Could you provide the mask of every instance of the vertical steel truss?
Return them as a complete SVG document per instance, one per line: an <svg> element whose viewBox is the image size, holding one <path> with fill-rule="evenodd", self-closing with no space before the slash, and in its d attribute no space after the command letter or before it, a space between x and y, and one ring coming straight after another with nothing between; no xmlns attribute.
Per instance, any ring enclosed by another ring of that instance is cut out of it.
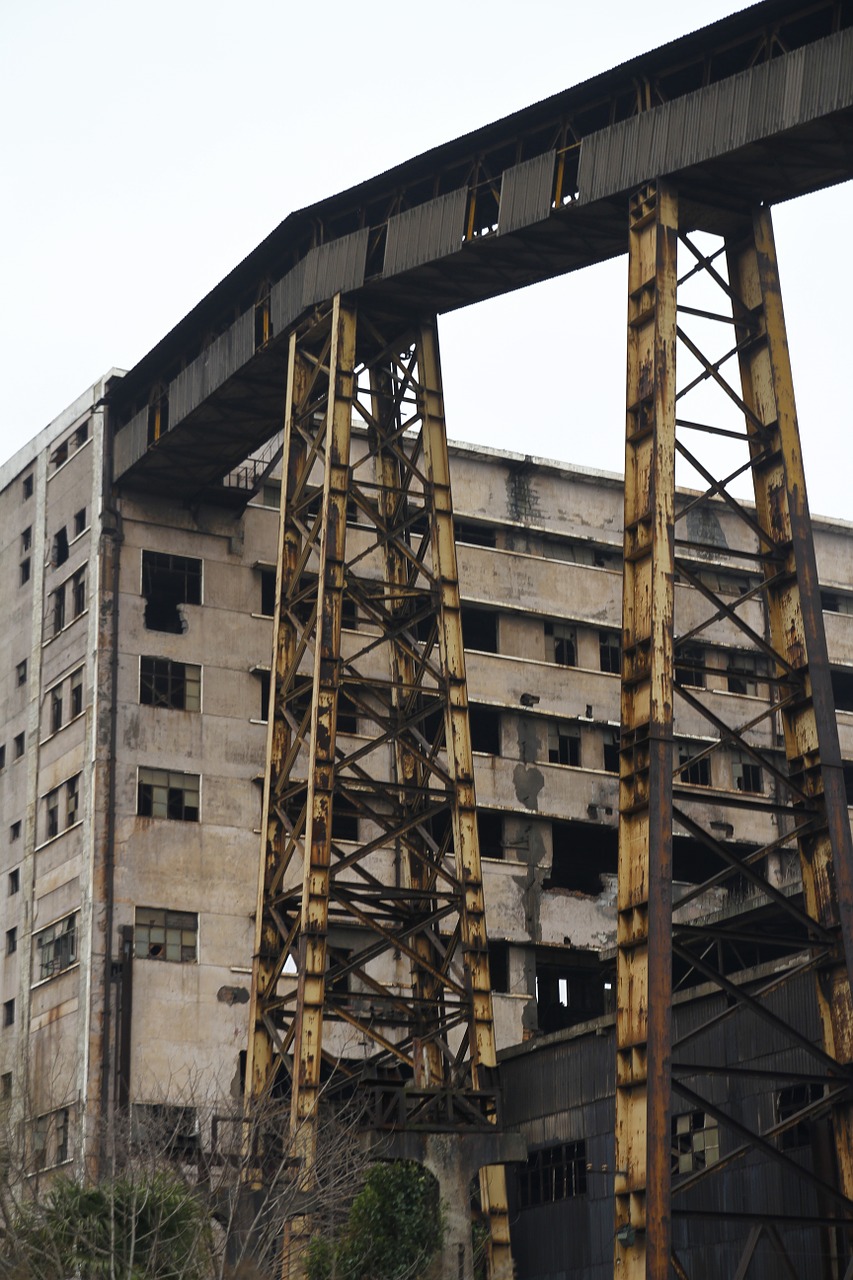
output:
<svg viewBox="0 0 853 1280"><path fill-rule="evenodd" d="M291 335L272 683L264 803L264 855L258 907L248 1068L249 1096L289 1091L303 1179L310 1181L315 1158L317 1105L322 1092L358 1088L370 1102L371 1127L451 1132L493 1130L498 1120L495 1048L446 436L435 324L386 331L338 297L329 309ZM481 1192L490 1216L492 1275L511 1275L504 1170L495 1166L481 1174ZM310 1224L296 1223L291 1232L304 1235Z"/></svg>
<svg viewBox="0 0 853 1280"><path fill-rule="evenodd" d="M851 1064L853 1060L853 857L770 215L762 208L710 252L679 230L677 194L661 181L639 192L630 207L630 239L618 919L615 1275L625 1280L688 1274L673 1252L673 1221L679 1217L742 1220L744 1248L736 1275L745 1278L762 1233L779 1253L787 1274L801 1275L784 1254L785 1223L814 1224L840 1276L849 1257L853 1199ZM728 1081L762 1076L768 1091L799 1081L811 1086L811 1103L758 1132L721 1099L719 1060L702 1059L721 1022L746 1010L792 1050L784 1055L788 1069L726 1063ZM734 629L767 663L761 683L772 697L769 705L705 696L695 642L711 642L718 626ZM703 1195L709 1180L750 1154L783 1164L791 1177L810 1183L815 1213L776 1203L744 1203L731 1210ZM725 1136L720 1160L681 1176L671 1174L671 1118L674 1109L710 1115ZM808 1169L785 1154L777 1137L800 1122L831 1114L838 1179ZM727 1011L673 1043L670 1016L673 974L677 984L711 981L727 995ZM685 908L702 904L703 895L745 883L772 914L763 934L738 916L702 926L685 923ZM771 998L787 980L813 973L822 1030L821 1044L781 1017ZM715 793L702 762L734 748L770 782L771 795ZM748 989L734 978L743 948L760 939L797 957L761 989ZM751 850L725 841L726 823L706 820L716 804L719 818L765 812L775 823L776 836ZM673 824L699 847L712 871L697 885L672 887ZM744 535L739 551L723 550L702 535L702 515L722 508L737 515ZM737 411L735 429L702 420L691 407L710 385ZM672 730L682 717L704 720L707 743L675 762ZM674 606L676 576L699 592L707 613L681 627ZM702 559L718 564L722 554L746 579L738 595L728 595L702 571ZM675 502L676 455L703 479L705 492ZM787 850L798 850L803 899L785 892L778 870ZM698 455L720 440L743 455L720 476ZM700 277L723 300L719 305L686 306L685 290ZM688 353L695 375L675 394L675 349ZM724 332L723 350L709 355L688 331ZM755 506L747 506L731 492L739 477L751 475ZM763 597L770 634L750 614ZM677 279L676 248L679 242L690 268ZM723 701L733 708L725 722L718 707Z"/></svg>

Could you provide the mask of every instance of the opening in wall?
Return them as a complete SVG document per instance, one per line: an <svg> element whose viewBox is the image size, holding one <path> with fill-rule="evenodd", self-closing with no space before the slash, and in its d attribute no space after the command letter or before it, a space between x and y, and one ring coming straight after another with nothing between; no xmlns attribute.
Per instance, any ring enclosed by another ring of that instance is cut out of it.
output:
<svg viewBox="0 0 853 1280"><path fill-rule="evenodd" d="M148 551L142 551L142 594L147 601L144 616L146 629L178 634L185 630L185 623L179 611L181 604L201 605L202 560L194 558Z"/></svg>

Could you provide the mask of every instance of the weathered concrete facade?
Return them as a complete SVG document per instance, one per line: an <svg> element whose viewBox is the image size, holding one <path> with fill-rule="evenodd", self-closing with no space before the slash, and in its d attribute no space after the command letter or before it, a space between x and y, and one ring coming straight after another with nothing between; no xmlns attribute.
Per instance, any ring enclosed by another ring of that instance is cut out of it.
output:
<svg viewBox="0 0 853 1280"><path fill-rule="evenodd" d="M111 491L102 402L110 380L105 378L0 471L0 517L7 567L1 591L3 654L0 879L4 936L0 1084L7 1115L26 1117L36 1161L45 1167L81 1157L111 1101L191 1105L194 1098L239 1092L245 1044L259 850L260 787L265 750L278 485L272 480L246 504L234 505L235 486L222 487L222 499L183 509L150 494ZM622 494L619 478L459 445L451 454L498 1041L504 1047L605 1014L611 1005L610 954L615 920ZM817 520L815 534L844 758L853 762L853 526ZM680 661L694 671L696 696L712 707L737 698L745 721L770 697L764 658L723 618ZM734 804L746 792L769 793L774 781L732 752L717 752L682 781L733 799L710 814L722 838L755 845L771 840L773 816ZM715 548L699 567L716 589L739 594L751 578L740 527L721 505L690 535ZM682 706L675 731L686 753L707 740L707 721ZM676 589L677 628L682 633L707 607L684 583ZM696 849L676 831L676 877L694 879ZM700 915L742 907L722 890L690 907ZM797 888L796 855L777 853L777 883ZM759 636L767 624L757 598L743 612ZM772 719L756 726L754 742L775 751Z"/></svg>

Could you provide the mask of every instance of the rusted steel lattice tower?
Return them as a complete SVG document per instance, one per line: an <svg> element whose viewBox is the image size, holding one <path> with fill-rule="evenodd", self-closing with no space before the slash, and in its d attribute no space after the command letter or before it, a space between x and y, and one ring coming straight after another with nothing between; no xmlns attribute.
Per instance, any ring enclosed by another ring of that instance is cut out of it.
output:
<svg viewBox="0 0 853 1280"><path fill-rule="evenodd" d="M614 1274L626 1280L662 1280L687 1274L678 1258L678 1242L692 1219L718 1219L720 1231L737 1231L743 1242L737 1277L746 1277L759 1244L774 1248L787 1275L801 1274L787 1258L780 1226L792 1218L770 1195L734 1207L714 1190L714 1176L754 1154L782 1164L811 1185L813 1214L800 1220L822 1227L829 1275L853 1274L848 1233L853 1219L853 1155L850 1090L853 1055L853 857L770 214L724 218L722 236L687 234L680 224L678 191L660 180L641 189L630 204L628 353L619 860ZM730 978L728 957L752 936L737 917L709 928L687 923L687 908L707 891L739 880L774 906L780 934L801 940L800 961L762 987L746 988ZM716 823L702 827L694 813L703 763L714 749L733 746L774 781L771 795L745 794L761 787L743 786L742 809L770 809L780 833L774 841L737 856ZM721 624L738 630L765 655L773 705L746 722L724 723L702 698L702 673L689 658L691 642ZM718 551L691 532L690 514L712 499L725 502L742 520L745 540L734 561L761 570L762 582L733 599L697 569L697 557ZM800 1108L759 1132L748 1129L729 1100L727 1083L739 1074L802 1087ZM765 1069L731 1062L721 1074L702 1049L746 1008L783 1047ZM832 1113L838 1182L807 1170L786 1155L778 1136L803 1120ZM699 979L714 983L727 994L726 1012L673 1044L670 1015L673 987ZM814 974L823 1042L814 1044L800 1027L788 1025L773 1006L773 992L805 971ZM693 1172L680 1173L679 1153L689 1128L672 1123L675 1114L709 1117L729 1135L723 1159L694 1162ZM673 831L699 841L710 858L708 874L686 887L673 884ZM683 713L702 719L714 744L674 760L673 723ZM779 860L788 845L799 850L804 906L784 894ZM688 464L706 490L692 499L675 498L676 458ZM697 589L708 605L704 616L680 614L675 583L681 579ZM756 632L749 605L761 592L766 602L769 635ZM751 476L755 508L733 495L742 476ZM708 414L708 386L735 418ZM704 460L714 443L728 448L725 465ZM676 353L688 372L676 389ZM787 757L787 771L774 758L777 744ZM691 305L690 289L699 284L701 305Z"/></svg>
<svg viewBox="0 0 853 1280"><path fill-rule="evenodd" d="M445 425L435 323L386 326L337 296L290 336L270 728L263 811L265 862L259 900L247 1084L255 1099L276 1090L289 1091L302 1180L307 1187L314 1173L319 1096L357 1086L370 1101L369 1128L398 1134L386 1151L416 1153L430 1165L429 1135L442 1135L443 1172L453 1168L467 1219L468 1183L484 1164L480 1191L491 1222L491 1275L511 1277L505 1183L501 1165L495 1049ZM301 1274L299 1255L311 1223L298 1220L290 1225L290 1275ZM471 1267L470 1240L459 1239L466 1276ZM416 1128L421 1146L405 1140Z"/></svg>

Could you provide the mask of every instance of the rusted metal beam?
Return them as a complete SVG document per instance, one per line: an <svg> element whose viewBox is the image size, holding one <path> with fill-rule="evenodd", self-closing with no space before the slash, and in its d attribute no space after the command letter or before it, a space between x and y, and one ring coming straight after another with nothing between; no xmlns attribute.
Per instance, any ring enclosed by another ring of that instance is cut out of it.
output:
<svg viewBox="0 0 853 1280"><path fill-rule="evenodd" d="M675 193L663 182L644 188L631 201L629 231L628 374L626 434L622 690L617 940L615 1274L626 1280L668 1280L671 1254L669 1203L670 1155L670 1043L671 963L670 948L672 880L673 573L677 202Z"/></svg>

